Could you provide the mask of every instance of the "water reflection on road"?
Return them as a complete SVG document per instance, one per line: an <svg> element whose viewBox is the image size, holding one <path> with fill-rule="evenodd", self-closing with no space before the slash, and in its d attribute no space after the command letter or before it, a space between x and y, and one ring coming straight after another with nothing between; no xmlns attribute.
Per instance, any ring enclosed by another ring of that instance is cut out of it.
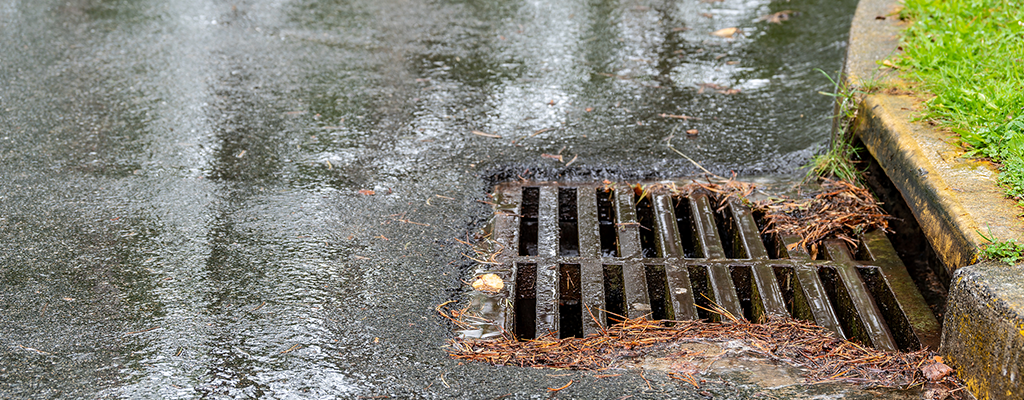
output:
<svg viewBox="0 0 1024 400"><path fill-rule="evenodd" d="M569 379L539 371L457 365L441 349L450 333L432 312L435 305L462 297L469 249L459 244L491 213L483 198L494 178L654 178L691 174L696 168L665 146L670 135L673 146L716 173L791 175L827 137L831 107L828 78L813 69L838 71L854 1L501 1L305 0L253 2L68 0L5 3L0 12L0 258L0 397L354 397L359 396L492 398L511 392L524 396L543 393ZM601 398L635 393L637 377L628 374L615 379L590 379L571 396ZM789 21L774 25L758 17L783 10L797 11ZM709 32L738 26L735 37L716 37ZM684 387L667 385L660 389L695 396Z"/></svg>

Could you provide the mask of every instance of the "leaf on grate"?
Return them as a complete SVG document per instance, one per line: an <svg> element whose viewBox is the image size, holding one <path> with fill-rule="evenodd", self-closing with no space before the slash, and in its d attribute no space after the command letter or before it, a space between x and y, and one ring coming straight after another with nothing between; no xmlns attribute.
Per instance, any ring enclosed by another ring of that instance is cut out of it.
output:
<svg viewBox="0 0 1024 400"><path fill-rule="evenodd" d="M501 291L504 287L504 283L498 275L492 273L488 273L480 276L470 285L476 290L485 292L496 293Z"/></svg>

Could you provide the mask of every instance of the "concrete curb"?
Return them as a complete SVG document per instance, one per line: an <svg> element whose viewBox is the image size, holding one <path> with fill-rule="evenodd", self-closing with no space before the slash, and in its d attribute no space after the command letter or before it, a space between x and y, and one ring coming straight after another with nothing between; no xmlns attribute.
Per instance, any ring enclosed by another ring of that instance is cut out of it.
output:
<svg viewBox="0 0 1024 400"><path fill-rule="evenodd" d="M979 248L987 243L980 233L1003 239L1024 239L1024 223L1017 216L1020 212L1013 201L1006 199L996 182L997 171L992 164L962 158L963 151L955 144L955 136L913 119L921 110L919 100L900 89L903 85L892 69L878 67L878 62L896 53L902 23L896 16L901 5L893 0L861 0L853 19L844 74L847 83L854 87L888 87L882 92L864 96L854 128L855 133L901 193L920 225L926 237L953 278L944 321L941 351L978 398L1024 398L1021 374L1024 361L1024 267L993 263L976 263Z"/></svg>

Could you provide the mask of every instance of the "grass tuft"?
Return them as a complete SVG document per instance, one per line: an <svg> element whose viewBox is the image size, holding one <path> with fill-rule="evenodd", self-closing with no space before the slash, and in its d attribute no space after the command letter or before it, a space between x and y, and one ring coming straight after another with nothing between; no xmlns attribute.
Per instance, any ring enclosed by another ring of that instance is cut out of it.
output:
<svg viewBox="0 0 1024 400"><path fill-rule="evenodd" d="M834 86L833 93L823 92L819 93L833 98L836 102L835 125L835 132L829 145L828 151L823 154L815 155L804 167L809 169L805 180L813 178L832 178L856 184L859 180L860 174L853 163L860 149L853 145L850 125L856 116L858 96L863 93L846 85L842 80L835 79L820 69L818 71L825 75Z"/></svg>

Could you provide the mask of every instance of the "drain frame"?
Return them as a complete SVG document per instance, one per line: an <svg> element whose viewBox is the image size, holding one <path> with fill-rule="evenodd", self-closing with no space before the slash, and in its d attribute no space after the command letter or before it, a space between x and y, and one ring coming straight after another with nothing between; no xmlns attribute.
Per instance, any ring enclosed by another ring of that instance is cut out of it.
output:
<svg viewBox="0 0 1024 400"><path fill-rule="evenodd" d="M651 268L664 272L664 308L667 319L685 320L708 316L715 320L717 315L700 309L712 303L736 317L790 316L812 320L840 337L858 340L884 350L916 350L922 347L937 348L940 328L885 235L880 232L866 232L856 258L842 241L825 243L826 260L813 260L805 249L793 247L799 238L782 236L762 237L757 221L750 209L733 200L716 209L707 193L696 190L687 196L674 196L668 193L648 193L653 219L655 257L644 257L640 229L651 229L638 222L637 196L628 184L563 184L548 182L517 182L498 185L495 191L496 213L490 229L498 270L507 284L506 292L498 295L518 300L517 285L521 269L532 271L535 305L534 332L519 338L528 339L559 331L561 300L559 278L565 265L578 266L581 331L584 336L601 333L601 326L622 317L637 318L653 312L647 276ZM536 243L536 255L520 255L523 190L537 190ZM574 190L577 255L562 255L560 225L565 219L566 190ZM609 195L614 216L614 252L610 252L608 233L599 216L599 195ZM515 307L508 307L491 322L499 330L516 330ZM608 270L621 270L622 293L608 296ZM607 300L621 296L625 315L610 315ZM732 277L737 270L749 285L738 292ZM683 240L693 239L694 257L686 257ZM787 299L779 282L778 270L788 277ZM836 282L822 282L822 269L838 277ZM692 234L681 235L680 223L689 221ZM691 277L695 272L700 282L695 287ZM676 210L689 211L690 215L678 216ZM728 258L726 254L741 254L743 258ZM722 243L733 243L728 253Z"/></svg>

